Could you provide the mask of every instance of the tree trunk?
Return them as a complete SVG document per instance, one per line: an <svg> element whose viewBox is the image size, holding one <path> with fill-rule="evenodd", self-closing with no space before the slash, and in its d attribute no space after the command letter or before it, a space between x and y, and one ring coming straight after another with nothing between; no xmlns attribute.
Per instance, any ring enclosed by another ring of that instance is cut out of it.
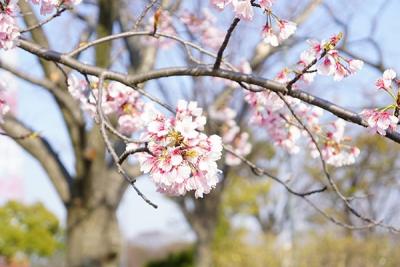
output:
<svg viewBox="0 0 400 267"><path fill-rule="evenodd" d="M214 240L217 223L219 207L221 198L221 187L220 187L203 199L192 199L194 207L188 208L192 205L187 206L183 200L178 202L187 220L196 234L197 240L195 250L195 267L213 267L212 252L212 245Z"/></svg>
<svg viewBox="0 0 400 267"><path fill-rule="evenodd" d="M198 267L212 267L212 247L211 249L213 239L213 235L205 234L207 235L201 236L197 233L197 239L195 261L195 266Z"/></svg>
<svg viewBox="0 0 400 267"><path fill-rule="evenodd" d="M119 258L121 246L121 237L116 216L116 210L108 206L104 203L100 203L92 208L84 208L78 204L68 208L67 231L67 259L68 267L117 267L119 264Z"/></svg>

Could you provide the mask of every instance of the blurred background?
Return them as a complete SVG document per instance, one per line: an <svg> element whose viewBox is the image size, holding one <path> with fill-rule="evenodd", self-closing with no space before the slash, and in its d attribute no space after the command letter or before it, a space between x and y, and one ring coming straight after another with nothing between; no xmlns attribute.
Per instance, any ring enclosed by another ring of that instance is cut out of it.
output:
<svg viewBox="0 0 400 267"><path fill-rule="evenodd" d="M184 266L217 267L254 266L400 266L398 249L399 235L377 227L357 231L341 227L325 218L306 202L287 192L282 186L267 178L255 176L247 166L219 166L225 172L217 189L200 200L191 195L172 199L158 192L147 176L139 177L137 185L145 195L160 207L155 209L148 205L129 188L111 165L91 119L85 114L78 128L86 136L85 146L77 149L73 140L76 125L70 122L55 92L19 74L23 73L55 84L61 92L66 90L63 77L55 66L38 60L24 51L17 49L1 54L1 75L12 104L13 116L27 128L39 133L40 138L47 141L70 177L68 196L56 181L61 178L48 172L47 162L29 148L30 140L16 141L0 135L0 266L120 266L129 267ZM254 74L273 79L282 68L296 64L300 53L307 48L306 39L325 39L342 31L345 37L338 47L344 55L362 59L366 64L361 72L340 82L322 76L304 90L357 112L365 108L386 106L390 100L375 90L375 81L386 68L400 69L399 36L396 31L400 26L398 18L399 1L381 0L292 1L280 0L274 4L274 11L278 16L299 23L296 34L276 49L262 43L260 32L264 18L260 12L253 21L240 23L226 52L227 60L238 67L248 61ZM246 122L249 112L243 103L244 91L218 79L178 77L158 80L145 84L146 90L174 107L179 98L198 101L207 113L218 98L223 106L244 112L237 124L250 133L253 151L247 156L303 192L325 181L319 161L310 157L306 145L298 155L290 155L270 142L263 129L254 129ZM354 165L329 170L344 194L357 197L351 202L363 213L391 225L400 226L399 213L399 146L379 136L371 135L360 127L348 124L346 129L352 144L360 147L361 153ZM150 1L132 0L88 0L43 27L43 32L36 30L25 36L40 44L62 52L70 51L78 45L103 36L133 29L137 19ZM114 41L86 51L78 56L81 61L128 73L139 73L163 67L193 65L182 46L164 38L141 37ZM152 29L153 15L159 6L168 17L161 21L160 31L179 36L215 52L218 48L205 43L187 26L182 18L190 14L204 20L212 16L213 37L217 41L223 37L233 18L232 11L217 12L207 1L159 0L150 10L138 26L138 30ZM350 225L358 225L362 222L348 211L332 191L310 197L318 207L335 218ZM36 7L22 2L20 24L29 26L34 15L43 21ZM193 55L203 62L212 63L211 59L193 51ZM328 114L323 117L326 124L335 118ZM11 124L5 123L5 131L10 132ZM82 168L79 161L91 163ZM127 168L136 167L133 160Z"/></svg>

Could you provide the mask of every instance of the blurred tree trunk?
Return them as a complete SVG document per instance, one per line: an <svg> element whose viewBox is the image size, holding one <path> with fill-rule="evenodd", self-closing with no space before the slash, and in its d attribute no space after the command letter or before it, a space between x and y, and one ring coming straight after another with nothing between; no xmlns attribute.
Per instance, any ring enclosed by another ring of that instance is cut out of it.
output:
<svg viewBox="0 0 400 267"><path fill-rule="evenodd" d="M114 208L110 208L103 204L89 208L84 207L81 205L77 204L68 208L67 231L67 266L72 267L117 267L119 263L119 259L121 244L121 237Z"/></svg>
<svg viewBox="0 0 400 267"><path fill-rule="evenodd" d="M209 267L213 266L212 261L212 252L211 248L213 240L213 236L206 232L203 235L196 231L197 237L196 251L195 260L195 266L198 267Z"/></svg>
<svg viewBox="0 0 400 267"><path fill-rule="evenodd" d="M221 185L203 199L195 199L187 196L185 200L179 198L178 202L185 217L195 233L197 238L195 250L195 267L209 267L213 266L212 251L212 246L214 239L218 218L223 186Z"/></svg>
<svg viewBox="0 0 400 267"><path fill-rule="evenodd" d="M86 133L87 146L83 149L86 156L86 171L75 179L72 188L72 200L67 207L68 218L67 221L67 262L69 267L115 267L119 266L119 261L121 245L121 236L116 215L116 212L120 199L117 194L125 192L120 190L120 186L122 178L113 176L107 167L108 163L106 159L106 150L103 139L100 132L99 126L96 125ZM96 32L96 37L101 38L112 34L116 13L121 1L98 0L99 11ZM111 64L111 56L112 42L107 42L96 46L96 65L105 68L109 68Z"/></svg>

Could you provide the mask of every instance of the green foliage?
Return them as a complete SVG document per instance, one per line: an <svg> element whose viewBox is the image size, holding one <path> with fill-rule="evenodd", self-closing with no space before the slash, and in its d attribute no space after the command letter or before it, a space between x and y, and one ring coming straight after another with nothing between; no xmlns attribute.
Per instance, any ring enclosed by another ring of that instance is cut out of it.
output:
<svg viewBox="0 0 400 267"><path fill-rule="evenodd" d="M10 201L0 208L0 255L9 260L13 258L17 255L22 255L28 257L32 256L45 257L52 255L55 251L61 247L61 231L58 219L41 204L37 203L32 205L25 205L14 201Z"/></svg>
<svg viewBox="0 0 400 267"><path fill-rule="evenodd" d="M279 257L276 257L277 253L269 241L272 238L261 235L259 239L254 242L248 242L246 238L248 234L248 229L232 227L231 222L232 216L240 215L249 216L257 216L259 212L260 206L268 202L268 194L270 190L270 182L265 179L249 179L233 174L229 176L229 181L223 195L223 200L222 209L219 216L212 249L214 266L222 267L251 266L257 267L268 266L279 266ZM268 265L264 264L268 261Z"/></svg>
<svg viewBox="0 0 400 267"><path fill-rule="evenodd" d="M193 249L189 249L178 253L170 254L166 259L155 261L153 261L147 264L146 267L193 267L194 261L194 251Z"/></svg>
<svg viewBox="0 0 400 267"><path fill-rule="evenodd" d="M347 236L339 236L332 234L321 235L313 234L309 234L305 237L307 241L292 248L291 257L291 262L295 262L297 267L316 267L320 266L331 267L341 266L352 267L356 267L360 266L367 267L373 267L380 266L391 267L400 266L400 257L396 243L386 238L379 236L371 236L367 238L358 238Z"/></svg>

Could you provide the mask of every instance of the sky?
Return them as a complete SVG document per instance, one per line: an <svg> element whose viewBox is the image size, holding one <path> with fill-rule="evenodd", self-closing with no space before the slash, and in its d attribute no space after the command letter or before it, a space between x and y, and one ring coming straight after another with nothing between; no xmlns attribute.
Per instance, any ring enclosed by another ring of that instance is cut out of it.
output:
<svg viewBox="0 0 400 267"><path fill-rule="evenodd" d="M189 238L194 237L175 204L156 191L150 180L142 176L137 185L151 200L159 205L157 211L149 206L130 189L128 189L118 210L118 216L123 234L126 239L131 239L141 233L159 231ZM40 200L50 210L60 218L61 222L65 222L66 212L44 172L38 163L9 139L0 136L0 179L7 179L12 172L16 177L20 177L22 185L20 200L30 204ZM18 101L17 114L26 123L35 127L43 136L48 138L56 151L69 170L73 170L73 159L70 145L66 142L67 138L65 129L61 122L60 114L56 112L55 104L47 92L29 84L14 80L11 84L16 92ZM389 5L380 15L377 27L376 36L383 48L386 65L400 70L399 60L400 52L397 47L400 42L399 37L394 31L400 28L400 24L397 13L400 8L400 1L389 1ZM354 96L358 97L357 102L361 103L365 87L373 87L372 81L380 75L375 70L361 72L359 77L349 81L337 91L327 87L326 98L333 99L341 94L344 105L354 105ZM357 15L351 16L351 38L355 40L363 38L369 35L369 23L371 16L383 1L375 0L368 0L358 9ZM24 52L13 51L1 54L1 58L19 66L23 70L33 75L40 75L36 64L28 54ZM74 30L66 27L62 37L54 40L55 45L70 40ZM356 45L355 52L366 55L374 59L373 50L363 47L357 49ZM314 18L304 26L306 28L323 16L324 12L321 8ZM346 15L352 11L344 10L338 16L347 20ZM357 84L359 90L348 93L350 86ZM3 193L0 197L0 203L10 196ZM169 63L171 58L165 57L162 62ZM333 82L321 81L328 86ZM49 32L55 28L47 28ZM91 59L89 54L85 60ZM179 84L178 80L171 83ZM318 25L323 27L332 25Z"/></svg>

